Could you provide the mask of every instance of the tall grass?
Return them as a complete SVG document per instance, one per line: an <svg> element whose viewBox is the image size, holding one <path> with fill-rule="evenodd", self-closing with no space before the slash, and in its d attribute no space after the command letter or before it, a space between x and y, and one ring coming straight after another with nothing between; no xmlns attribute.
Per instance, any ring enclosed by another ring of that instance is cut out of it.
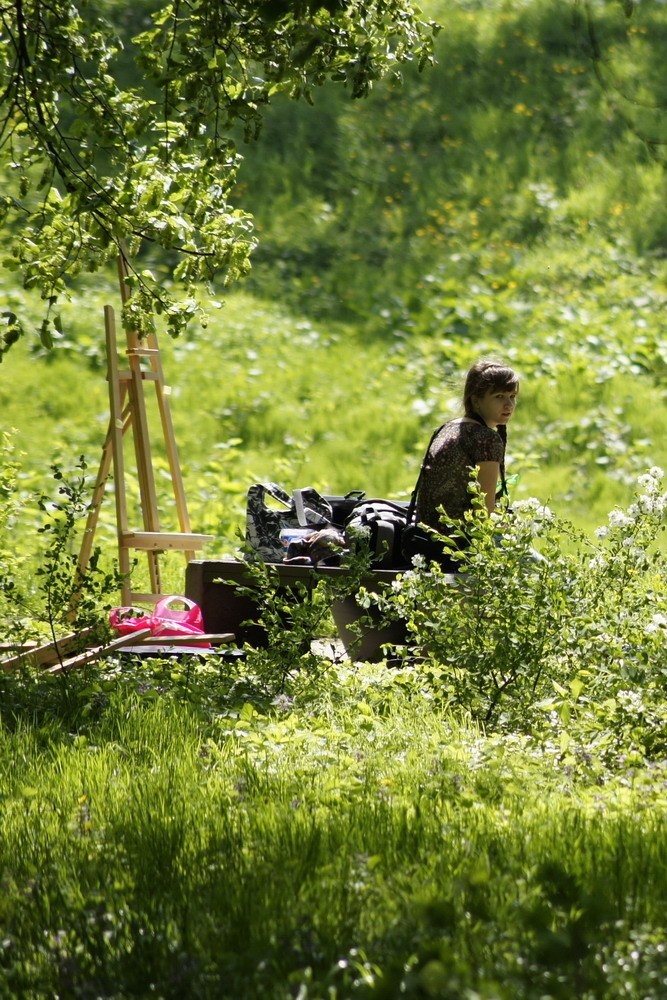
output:
<svg viewBox="0 0 667 1000"><path fill-rule="evenodd" d="M341 701L304 704L304 714L237 706L202 720L183 701L146 698L146 682L160 683L159 671L145 676L119 673L95 720L47 737L32 722L3 730L0 760L17 762L3 773L0 861L3 871L3 970L10 994L127 995L287 997L295 989L306 996L421 995L430 976L443 983L426 995L445 996L448 990L477 989L482 996L607 995L615 991L622 936L664 925L665 802L658 774L653 785L575 788L554 752L552 768L527 740L496 745L449 718L376 673L356 680L342 676ZM60 698L54 680L40 683L45 702ZM71 697L82 697L85 679L70 679ZM365 966L366 992L352 983ZM652 973L656 984L665 978L658 962Z"/></svg>

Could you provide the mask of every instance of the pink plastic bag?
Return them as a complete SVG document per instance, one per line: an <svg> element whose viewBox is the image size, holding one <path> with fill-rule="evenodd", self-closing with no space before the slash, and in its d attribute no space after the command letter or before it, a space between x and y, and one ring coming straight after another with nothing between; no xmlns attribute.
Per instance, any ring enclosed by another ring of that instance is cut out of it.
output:
<svg viewBox="0 0 667 1000"><path fill-rule="evenodd" d="M111 626L121 635L127 635L149 627L153 636L166 640L171 636L193 636L193 646L210 647L210 642L197 642L194 637L204 633L203 617L199 606L187 598L176 595L172 595L160 599L156 604L152 615L144 609L133 607L120 607L111 610L109 618ZM172 607L172 604L185 605L185 608Z"/></svg>

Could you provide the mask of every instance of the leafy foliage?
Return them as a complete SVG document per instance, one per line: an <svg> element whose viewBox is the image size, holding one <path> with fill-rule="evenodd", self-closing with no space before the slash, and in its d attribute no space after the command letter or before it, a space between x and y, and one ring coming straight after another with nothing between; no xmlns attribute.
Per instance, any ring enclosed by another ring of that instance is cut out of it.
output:
<svg viewBox="0 0 667 1000"><path fill-rule="evenodd" d="M4 493L0 526L0 553L2 557L0 576L0 612L4 642L43 639L49 641L74 630L89 629L88 641L105 637L108 632L104 615L112 605L110 595L119 589L120 579L116 568L103 567L99 545L91 553L90 568L83 587L78 568L78 559L73 550L80 532L80 526L89 509L89 489L84 458L72 472L55 465L51 470L57 496L42 494L29 497L17 491L19 466L14 457L10 437L6 432L3 440L5 451L0 469L0 488ZM29 554L16 551L15 537L17 511L31 503L41 512L41 525L36 530L46 541Z"/></svg>
<svg viewBox="0 0 667 1000"><path fill-rule="evenodd" d="M0 203L0 220L14 231L5 266L22 272L26 287L37 287L52 311L68 280L84 269L94 271L127 247L132 258L145 242L174 253L171 271L185 290L176 298L148 269L134 270L135 289L125 318L141 331L151 326L153 310L165 315L169 331L176 335L199 309L197 286L218 275L226 284L246 271L254 240L250 218L228 202L239 159L231 129L239 121L249 135L258 132L263 107L278 91L309 98L312 88L329 78L345 83L354 97L363 96L377 78L410 58L428 61L432 28L420 21L415 7L405 3L307 3L302 0L227 4L204 0L184 9L168 2L153 13L153 26L130 40L137 62L130 87L120 85L117 65L123 34L89 5L14 3L3 8L0 53L0 151L12 180ZM9 310L5 318L4 349L23 332L18 314ZM48 313L41 326L41 341L47 346L60 320Z"/></svg>
<svg viewBox="0 0 667 1000"><path fill-rule="evenodd" d="M609 525L598 529L594 543L535 499L516 502L513 511L482 519L472 513L465 526L471 545L460 554L460 570L455 579L417 557L415 569L397 578L390 591L360 593L360 603L379 607L386 616L403 619L410 639L403 655L416 661L445 704L488 728L533 733L543 729L549 712L563 748L572 742L595 748L598 754L638 753L643 757L663 752L664 647L667 595L664 587L665 551L659 540L666 528L667 494L662 490L663 471L655 467L639 478L634 501L626 510L616 509L609 514ZM456 526L443 516L443 532Z"/></svg>
<svg viewBox="0 0 667 1000"><path fill-rule="evenodd" d="M252 290L270 291L312 315L345 315L385 340L438 330L453 339L492 336L503 339L535 311L534 328L542 324L541 306L550 289L558 285L574 322L584 321L597 277L601 286L595 298L598 309L615 299L612 277L623 285L638 252L643 272L660 268L666 230L663 153L667 118L659 64L667 18L658 0L629 5L629 18L615 0L583 5L537 0L510 10L503 4L443 4L436 7L446 26L436 40L436 66L421 78L408 70L401 91L388 82L379 85L363 107L343 105L329 88L319 95L315 116L281 100L268 110L259 143L239 173L240 204L254 215L260 241L248 281ZM651 104L652 128L642 128L637 120ZM479 289L484 299L471 304L468 293ZM577 246L582 256L576 265L570 256Z"/></svg>
<svg viewBox="0 0 667 1000"><path fill-rule="evenodd" d="M35 573L39 581L44 610L51 636L55 638L57 626L68 622L73 629L97 626L104 633L105 622L100 623L100 614L111 609L110 595L120 587L120 577L116 569L104 570L101 565L101 554L99 546L93 549L84 581L80 575L77 556L72 552L80 522L86 517L90 508L86 463L83 455L72 475L66 475L60 467L54 466L52 470L58 493L57 501L45 495L39 498L39 508L48 515L40 530L49 540Z"/></svg>

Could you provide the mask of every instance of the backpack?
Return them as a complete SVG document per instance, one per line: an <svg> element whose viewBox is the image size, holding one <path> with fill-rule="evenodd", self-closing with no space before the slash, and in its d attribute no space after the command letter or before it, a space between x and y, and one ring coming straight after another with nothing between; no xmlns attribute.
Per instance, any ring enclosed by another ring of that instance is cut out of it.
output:
<svg viewBox="0 0 667 1000"><path fill-rule="evenodd" d="M402 553L402 535L407 522L410 505L406 502L375 499L362 500L355 506L346 524L346 535L351 545L367 544L372 554L374 567L382 569L399 569L408 568L409 564Z"/></svg>

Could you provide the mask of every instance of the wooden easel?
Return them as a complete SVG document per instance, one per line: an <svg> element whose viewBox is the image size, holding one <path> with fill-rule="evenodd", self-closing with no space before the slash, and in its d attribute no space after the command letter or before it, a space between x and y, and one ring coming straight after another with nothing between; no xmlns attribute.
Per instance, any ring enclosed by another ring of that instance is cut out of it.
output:
<svg viewBox="0 0 667 1000"><path fill-rule="evenodd" d="M95 532L109 474L113 465L119 561L119 567L123 580L121 595L122 604L154 603L163 595L159 558L160 553L171 550L183 550L187 564L212 536L192 533L189 520L168 397L156 336L151 334L142 338L134 331L126 330L126 355L128 367L123 367L119 359L114 310L108 305L104 308L110 408L110 422L103 448L102 458L78 560L79 579L83 581L90 562ZM160 524L144 388L147 381L154 384L178 517L179 531L163 531ZM132 430L144 530L131 530L128 518L123 440L128 430ZM144 551L147 557L151 591L146 592L133 591L131 586L132 550ZM129 298L127 257L121 252L117 261L122 303L126 304Z"/></svg>

